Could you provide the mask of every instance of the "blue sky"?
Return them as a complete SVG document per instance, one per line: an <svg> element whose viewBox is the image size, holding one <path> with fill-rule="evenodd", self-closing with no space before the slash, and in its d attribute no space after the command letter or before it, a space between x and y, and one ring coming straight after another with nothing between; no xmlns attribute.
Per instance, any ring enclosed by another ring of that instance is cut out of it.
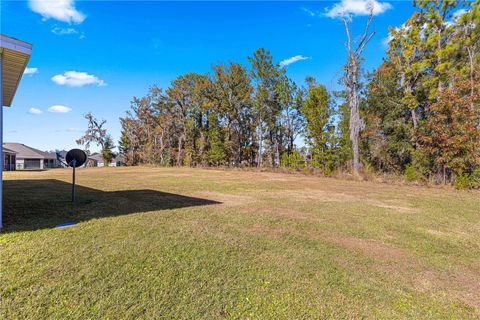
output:
<svg viewBox="0 0 480 320"><path fill-rule="evenodd" d="M287 74L300 85L308 74L331 89L336 88L345 58L345 34L341 20L330 16L340 9L350 10L353 16L353 35L362 32L366 17L359 6L364 0L300 2L174 2L152 1L141 2L113 1L81 1L65 0L61 2L32 0L28 2L18 1L1 1L1 33L32 43L33 51L28 67L32 74L24 75L11 108L4 108L4 141L19 142L44 150L76 148L75 140L87 126L82 114L92 111L96 117L107 119L107 128L116 141L120 135L119 119L129 108L132 97L144 95L152 84L165 88L176 76L189 72L209 73L212 64L235 61L249 66L247 58L260 46L270 50L276 62L299 56L304 58L286 66ZM385 53L385 40L388 35L388 26L399 26L415 11L410 1L391 1L375 3L376 14L371 25L377 33L365 51L365 67L369 70L379 65Z"/></svg>

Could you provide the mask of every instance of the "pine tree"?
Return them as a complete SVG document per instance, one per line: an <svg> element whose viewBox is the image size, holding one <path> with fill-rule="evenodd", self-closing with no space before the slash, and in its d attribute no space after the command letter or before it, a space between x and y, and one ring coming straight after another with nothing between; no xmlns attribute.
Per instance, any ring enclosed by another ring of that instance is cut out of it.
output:
<svg viewBox="0 0 480 320"><path fill-rule="evenodd" d="M301 109L302 114L304 115L306 126L305 134L306 140L310 147L310 151L312 155L312 165L321 169L325 172L330 172L334 169L335 163L335 159L332 150L332 143L334 132L334 127L332 124L333 109L331 105L331 96L323 85L311 85L309 89L307 97Z"/></svg>
<svg viewBox="0 0 480 320"><path fill-rule="evenodd" d="M112 161L116 156L116 155L113 150L115 148L112 137L110 135L106 135L104 143L101 152L104 163L107 165L112 162Z"/></svg>
<svg viewBox="0 0 480 320"><path fill-rule="evenodd" d="M258 156L257 165L262 167L263 155L264 149L268 152L271 167L280 165L280 144L279 140L280 128L280 118L282 110L282 104L280 100L280 91L281 78L285 71L281 69L278 64L274 64L270 52L262 48L256 50L253 56L248 58L252 65L251 74L256 86L254 94L254 104L258 135ZM269 145L265 146L263 141L267 141Z"/></svg>

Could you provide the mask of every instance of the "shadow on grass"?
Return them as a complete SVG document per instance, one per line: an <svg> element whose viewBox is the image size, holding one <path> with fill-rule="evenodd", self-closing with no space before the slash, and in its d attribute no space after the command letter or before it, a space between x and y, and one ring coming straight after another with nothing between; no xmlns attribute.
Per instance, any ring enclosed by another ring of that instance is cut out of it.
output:
<svg viewBox="0 0 480 320"><path fill-rule="evenodd" d="M32 230L55 227L57 225L70 222L79 222L99 218L123 215L140 212L154 211L206 205L219 204L220 202L151 190L127 190L107 192L78 185L76 187L76 203L71 203L71 184L63 181L51 179L43 180L5 180L3 192L4 198L4 207L3 214L4 228L3 232L8 232Z"/></svg>

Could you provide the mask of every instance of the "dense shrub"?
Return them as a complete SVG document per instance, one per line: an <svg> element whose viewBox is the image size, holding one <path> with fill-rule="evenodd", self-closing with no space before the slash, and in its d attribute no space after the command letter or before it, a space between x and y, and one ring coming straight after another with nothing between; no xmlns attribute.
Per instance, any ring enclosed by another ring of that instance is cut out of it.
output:
<svg viewBox="0 0 480 320"><path fill-rule="evenodd" d="M460 189L480 189L480 168L476 168L472 173L464 173L457 177L455 183L455 188Z"/></svg>

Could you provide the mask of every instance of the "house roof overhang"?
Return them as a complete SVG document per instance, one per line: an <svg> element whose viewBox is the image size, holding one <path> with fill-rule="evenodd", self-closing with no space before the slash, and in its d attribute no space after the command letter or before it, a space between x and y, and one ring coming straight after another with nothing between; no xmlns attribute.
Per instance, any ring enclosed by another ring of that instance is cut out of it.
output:
<svg viewBox="0 0 480 320"><path fill-rule="evenodd" d="M12 150L7 148L3 147L3 153L6 154L17 154L18 152Z"/></svg>
<svg viewBox="0 0 480 320"><path fill-rule="evenodd" d="M2 102L3 106L10 107L19 84L31 54L32 46L31 44L0 34L0 51L2 67L2 81L1 85L3 90Z"/></svg>

